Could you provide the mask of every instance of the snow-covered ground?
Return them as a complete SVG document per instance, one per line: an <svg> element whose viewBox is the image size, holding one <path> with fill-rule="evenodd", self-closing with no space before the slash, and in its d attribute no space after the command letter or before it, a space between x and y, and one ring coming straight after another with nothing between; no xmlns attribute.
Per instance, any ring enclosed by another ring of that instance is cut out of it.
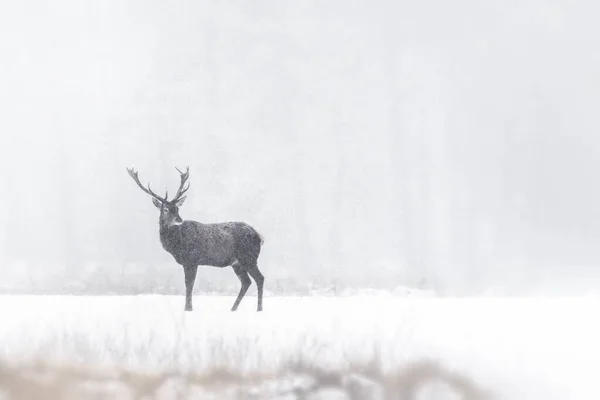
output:
<svg viewBox="0 0 600 400"><path fill-rule="evenodd" d="M600 301L594 298L441 298L418 296L288 297L265 297L265 312L255 313L256 297L248 294L237 313L229 312L234 297L194 296L194 313L183 313L184 296L79 297L63 296L0 296L0 358L8 361L39 357L104 365L115 363L137 369L201 369L219 366L245 371L270 370L291 359L303 358L325 367L340 367L349 362L367 362L377 355L384 370L400 367L424 358L439 361L443 366L466 376L502 399L600 399L600 382L597 377L600 366Z"/></svg>

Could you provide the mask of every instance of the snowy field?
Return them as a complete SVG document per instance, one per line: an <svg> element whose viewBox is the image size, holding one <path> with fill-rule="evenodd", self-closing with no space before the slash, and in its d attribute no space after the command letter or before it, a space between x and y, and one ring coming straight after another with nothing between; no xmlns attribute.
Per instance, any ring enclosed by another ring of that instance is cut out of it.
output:
<svg viewBox="0 0 600 400"><path fill-rule="evenodd" d="M303 360L324 368L337 369L376 361L384 371L405 367L424 359L437 362L442 368L468 378L479 386L488 390L498 399L600 399L600 382L597 378L600 361L600 301L594 298L453 298L378 296L332 297L265 297L265 312L255 313L256 297L248 294L237 313L229 312L234 297L194 296L194 313L183 313L183 296L82 297L60 296L0 296L0 358L13 362L36 359L101 366L118 365L138 371L200 371L217 368L223 368L247 374L274 370L290 361ZM439 385L423 391L419 399L458 399L449 388Z"/></svg>

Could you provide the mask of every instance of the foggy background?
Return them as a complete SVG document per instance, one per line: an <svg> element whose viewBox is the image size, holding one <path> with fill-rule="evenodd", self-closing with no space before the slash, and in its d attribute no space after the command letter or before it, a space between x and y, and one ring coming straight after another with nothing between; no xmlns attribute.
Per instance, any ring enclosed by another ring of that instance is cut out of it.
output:
<svg viewBox="0 0 600 400"><path fill-rule="evenodd" d="M367 287L392 289L398 286L424 287L448 294L580 294L600 285L600 192L596 177L600 167L598 107L600 103L600 28L594 27L600 6L594 1L425 0L421 1L177 1L107 0L100 2L25 0L0 5L0 162L1 172L0 287L4 292L143 293L183 293L183 270L159 244L157 210L127 174L126 167L135 167L156 192L175 191L180 178L174 167L190 167L191 188L181 217L206 222L241 220L252 224L266 240L258 263L266 277L266 290L282 293L317 288ZM199 271L195 289L237 293L239 283L232 271L206 267Z"/></svg>

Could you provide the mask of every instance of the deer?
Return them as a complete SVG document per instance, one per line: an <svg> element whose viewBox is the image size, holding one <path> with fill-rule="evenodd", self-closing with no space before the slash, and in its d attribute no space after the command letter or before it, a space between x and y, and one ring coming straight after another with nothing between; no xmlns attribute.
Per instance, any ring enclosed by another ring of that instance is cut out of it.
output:
<svg viewBox="0 0 600 400"><path fill-rule="evenodd" d="M128 173L135 182L143 191L151 196L153 205L160 210L159 223L159 231L160 241L163 249L172 255L176 262L183 267L185 284L185 304L184 311L193 311L192 302L192 294L198 266L208 266L222 268L231 266L241 284L239 293L230 311L236 311L251 284L250 276L257 285L257 312L262 311L264 277L258 267L257 261L264 241L263 237L251 226L244 222L203 223L191 220L184 220L180 217L179 210L187 198L186 193L190 187L189 178L189 166L184 173L175 166L180 175L180 185L174 197L168 201L168 189L163 197L154 193L150 187L150 181L145 188L141 183L137 171L133 168L127 168Z"/></svg>

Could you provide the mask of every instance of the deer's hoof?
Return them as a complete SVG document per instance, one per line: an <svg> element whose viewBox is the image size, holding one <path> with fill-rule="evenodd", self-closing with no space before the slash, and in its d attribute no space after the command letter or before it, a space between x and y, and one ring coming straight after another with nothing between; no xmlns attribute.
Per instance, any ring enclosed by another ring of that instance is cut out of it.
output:
<svg viewBox="0 0 600 400"><path fill-rule="evenodd" d="M189 312L193 311L192 307L185 307L184 311Z"/></svg>

